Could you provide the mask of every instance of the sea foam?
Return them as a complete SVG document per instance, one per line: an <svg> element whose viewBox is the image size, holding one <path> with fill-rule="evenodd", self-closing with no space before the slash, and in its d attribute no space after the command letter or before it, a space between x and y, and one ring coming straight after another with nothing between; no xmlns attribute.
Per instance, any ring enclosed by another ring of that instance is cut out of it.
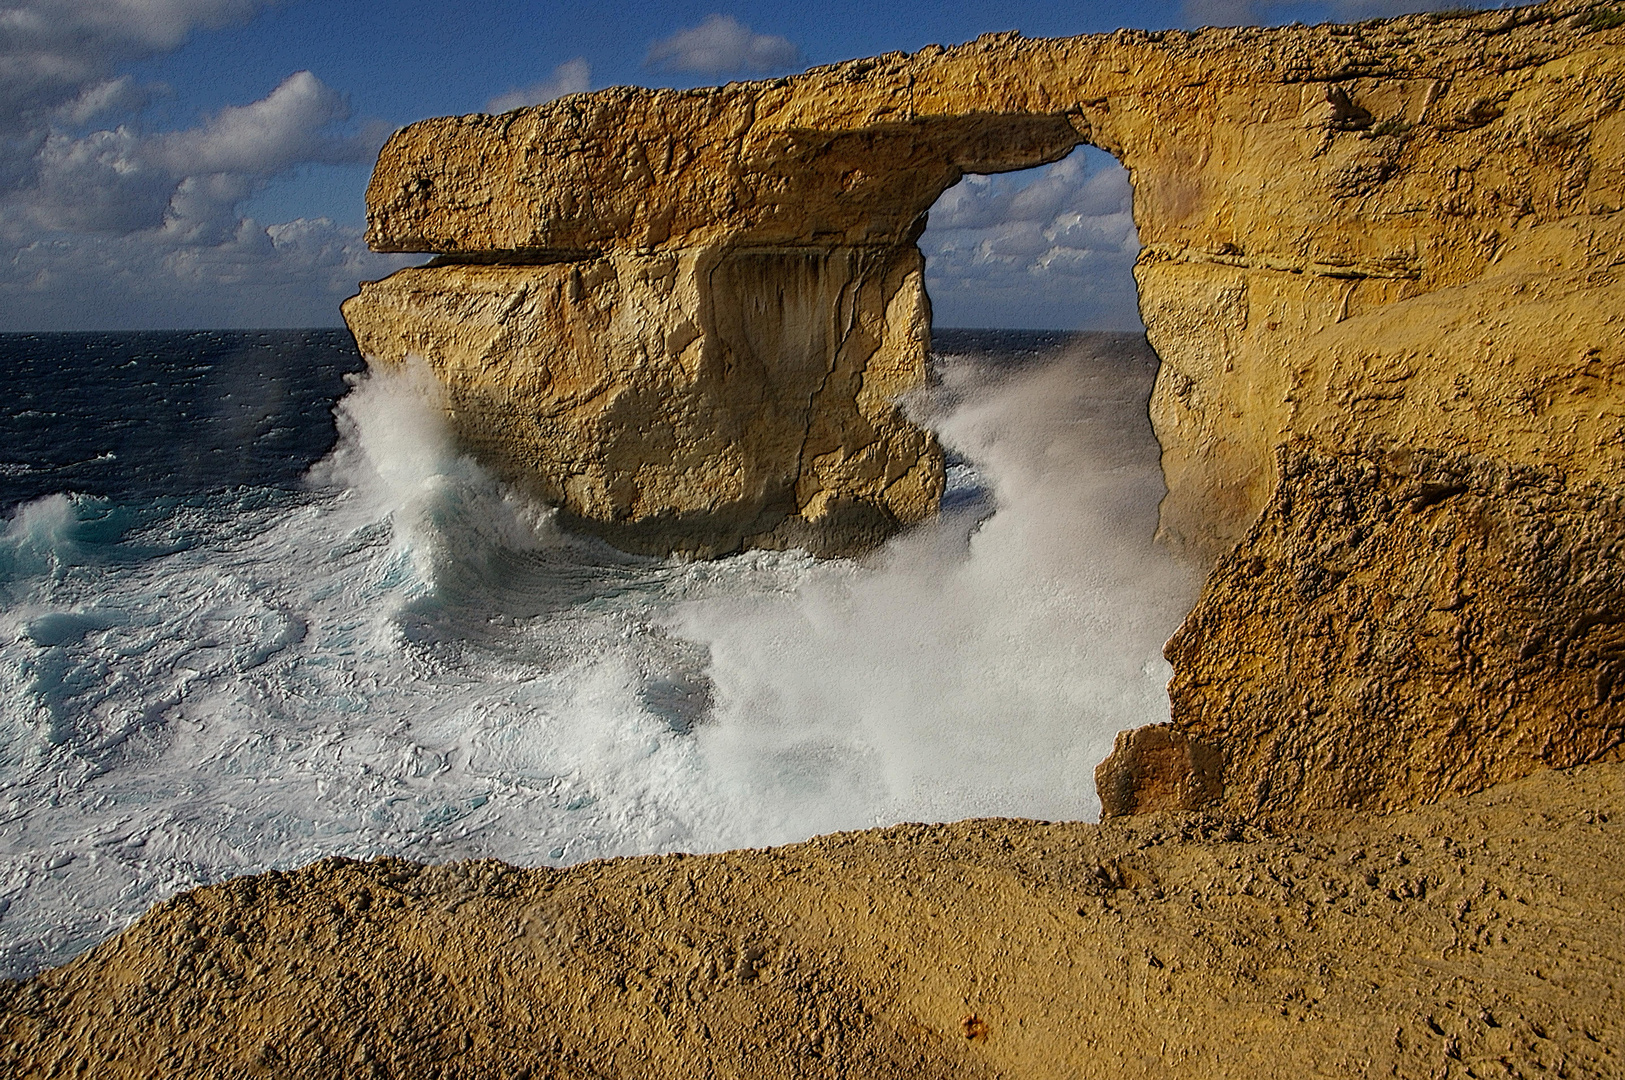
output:
<svg viewBox="0 0 1625 1080"><path fill-rule="evenodd" d="M432 378L413 366L360 378L339 406L340 443L300 491L240 489L126 507L57 494L17 508L0 541L0 972L16 975L65 959L178 889L333 854L443 860L487 855L529 864L678 849L701 850L792 841L824 830L980 814L1078 818L1096 812L1090 773L1117 730L1166 716L1161 643L1190 599L1194 579L1150 543L1160 479L1144 419L1145 373L1083 351L1024 373L1003 374L963 357L913 406L956 454L948 513L862 561L819 561L799 552L754 552L699 564L634 557L559 528L551 511L500 484L453 445Z"/></svg>

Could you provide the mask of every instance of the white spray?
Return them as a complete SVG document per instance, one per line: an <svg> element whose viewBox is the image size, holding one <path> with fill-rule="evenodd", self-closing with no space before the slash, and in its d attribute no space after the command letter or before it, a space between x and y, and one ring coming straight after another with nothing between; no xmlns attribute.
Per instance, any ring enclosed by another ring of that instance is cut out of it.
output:
<svg viewBox="0 0 1625 1080"><path fill-rule="evenodd" d="M973 470L993 494L891 543L870 560L820 562L798 552L755 552L703 564L635 558L557 529L550 512L507 490L453 448L431 378L413 366L364 378L340 406L341 442L305 495L179 506L136 536L105 526L106 507L57 496L21 509L0 536L5 606L0 612L0 974L59 962L180 888L331 855L395 854L431 861L487 855L525 864L790 841L829 829L980 814L1079 817L1093 813L1092 770L1117 730L1166 716L1160 646L1192 595L1193 579L1150 544L1160 480L1143 415L1144 384L1085 354L1003 381L962 362L918 408L968 464L954 470L962 488Z"/></svg>
<svg viewBox="0 0 1625 1080"><path fill-rule="evenodd" d="M788 594L695 602L676 612L676 625L709 648L716 701L713 721L698 733L708 759L758 828L774 838L891 821L989 815L1073 818L1098 814L1091 775L1118 730L1165 718L1167 668L1159 649L1188 607L1195 576L1151 543L1161 480L1134 384L1098 357L1081 350L1007 380L963 360L946 369L943 388L923 407L947 447L968 459L993 492L997 511L982 521L951 516L895 541L871 565L831 564L815 568Z"/></svg>

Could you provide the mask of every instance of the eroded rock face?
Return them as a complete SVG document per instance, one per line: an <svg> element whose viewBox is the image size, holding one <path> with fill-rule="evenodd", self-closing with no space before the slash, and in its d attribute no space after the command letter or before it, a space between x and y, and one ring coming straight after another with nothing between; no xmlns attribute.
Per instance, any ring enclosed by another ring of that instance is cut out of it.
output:
<svg viewBox="0 0 1625 1080"><path fill-rule="evenodd" d="M383 250L436 250L463 261L369 284L344 310L367 354L382 362L420 353L446 381L462 437L503 470L624 544L710 553L755 543L849 552L932 511L941 486L940 452L896 404L925 378L928 314L914 239L933 200L966 171L1002 171L1052 161L1084 141L1109 150L1130 169L1142 252L1136 269L1146 330L1163 363L1151 405L1169 490L1160 521L1169 540L1224 561L1170 652L1175 665L1172 728L1128 747L1156 751L1108 766L1119 806L1186 805L1208 797L1259 810L1376 806L1436 798L1537 766L1610 753L1622 743L1606 628L1625 622L1615 505L1625 461L1625 35L1614 8L1563 3L1508 11L1434 14L1364 24L1025 40L1013 34L817 69L793 78L688 92L617 88L503 115L427 121L399 132L384 149L368 193L371 243ZM1423 520L1406 509L1433 467L1475 478ZM1366 515L1347 535L1322 536L1303 514L1324 499L1320 513ZM1196 773L1159 775L1157 761L1196 760L1166 747L1202 748ZM1339 584L1305 592L1306 568L1336 563ZM1575 647L1522 655L1529 633ZM1429 637L1454 618L1450 648Z"/></svg>
<svg viewBox="0 0 1625 1080"><path fill-rule="evenodd" d="M964 46L861 60L787 79L690 92L617 88L502 115L427 120L399 132L385 148L368 192L371 243L382 250L447 252L485 259L582 259L616 251L908 248L922 212L965 172L1019 169L1056 159L1082 141L1108 149L1131 169L1142 255L1137 271L1148 334L1167 366L1153 404L1171 489L1164 529L1217 555L1241 537L1274 488L1274 451L1287 431L1354 443L1373 437L1548 459L1581 446L1591 474L1619 469L1619 449L1592 456L1596 438L1619 430L1575 431L1568 411L1487 426L1469 411L1415 408L1417 393L1504 397L1535 391L1546 374L1502 372L1502 353L1433 333L1441 307L1467 314L1454 295L1410 308L1406 303L1490 277L1564 276L1559 293L1601 289L1581 303L1593 313L1621 308L1605 274L1619 248L1616 215L1625 199L1625 127L1618 109L1625 78L1620 32L1582 3L1464 16L1422 16L1356 26L1137 33L1042 41L997 34ZM1618 330L1596 314L1567 330L1575 349L1599 348L1604 368L1617 365ZM1380 329L1329 330L1393 307ZM347 308L363 321L368 293Z"/></svg>
<svg viewBox="0 0 1625 1080"><path fill-rule="evenodd" d="M1482 457L1416 453L1403 458L1329 457L1298 448L1283 451L1282 482L1258 523L1212 573L1204 597L1166 648L1176 671L1170 687L1175 737L1224 752L1226 802L1238 812L1289 817L1340 807L1384 811L1606 756L1625 743L1625 491L1594 481L1575 485L1550 469L1516 468ZM1173 767L1153 771L1143 790L1183 774Z"/></svg>
<svg viewBox="0 0 1625 1080"><path fill-rule="evenodd" d="M1167 724L1152 724L1118 733L1112 753L1096 768L1095 779L1103 819L1163 811L1192 810L1211 804L1223 795L1224 759L1216 743L1199 741Z"/></svg>
<svg viewBox="0 0 1625 1080"><path fill-rule="evenodd" d="M949 117L930 125L867 123L852 131L754 126L767 85L746 84L694 93L619 88L513 114L429 120L399 132L384 150L369 191L370 241L381 250L433 250L450 258L364 286L343 310L363 352L376 363L423 357L446 385L454 428L483 460L621 547L712 556L745 547L799 546L824 554L857 553L935 512L943 486L943 456L933 436L907 418L902 402L925 384L930 319L916 239L930 203L971 165L991 170L1056 161L1079 139L1066 117Z"/></svg>
<svg viewBox="0 0 1625 1080"><path fill-rule="evenodd" d="M627 549L712 556L747 546L800 546L825 554L864 549L934 512L943 484L941 453L930 435L904 419L898 400L924 383L929 314L920 285L922 259L912 248L725 252L707 247L649 254L615 252L590 260L533 265L448 265L405 270L364 289L344 310L363 353L374 363L424 357L445 387L447 408L462 442L499 473Z"/></svg>

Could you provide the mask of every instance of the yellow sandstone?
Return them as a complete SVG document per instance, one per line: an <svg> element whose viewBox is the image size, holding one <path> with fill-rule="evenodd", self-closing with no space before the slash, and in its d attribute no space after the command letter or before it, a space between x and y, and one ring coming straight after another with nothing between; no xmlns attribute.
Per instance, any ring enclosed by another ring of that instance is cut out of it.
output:
<svg viewBox="0 0 1625 1080"><path fill-rule="evenodd" d="M1616 752L1625 736L1625 587L1620 482L1625 464L1625 46L1615 9L1573 2L1507 11L1433 14L1359 25L1114 34L1049 41L993 34L966 45L854 61L785 79L690 91L615 88L506 114L427 120L398 132L384 149L369 189L370 241L381 250L441 252L435 264L365 286L344 313L374 363L422 355L441 378L462 440L500 471L624 547L715 555L747 544L855 552L933 511L943 485L940 450L901 405L926 380L929 316L916 240L933 200L965 173L1027 168L1093 143L1129 167L1141 253L1135 270L1146 331L1162 362L1151 404L1168 490L1160 515L1163 537L1217 563L1202 599L1173 643L1172 728L1127 736L1100 776L1107 813L1222 801L1253 813L1398 806Z"/></svg>

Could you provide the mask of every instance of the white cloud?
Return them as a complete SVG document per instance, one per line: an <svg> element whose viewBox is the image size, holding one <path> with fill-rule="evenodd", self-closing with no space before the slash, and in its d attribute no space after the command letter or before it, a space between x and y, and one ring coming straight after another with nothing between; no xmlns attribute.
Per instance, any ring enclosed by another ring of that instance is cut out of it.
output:
<svg viewBox="0 0 1625 1080"><path fill-rule="evenodd" d="M360 231L318 217L267 226L240 218L230 233L209 244L194 243L163 229L119 235L64 233L26 235L0 226L0 242L12 250L9 258L0 262L0 332L64 328L91 329L251 327L338 325L338 302L355 293L357 280L381 277L417 260L411 256L373 254L365 245Z"/></svg>
<svg viewBox="0 0 1625 1080"><path fill-rule="evenodd" d="M36 126L53 111L80 98L86 91L110 79L117 64L166 52L182 44L194 28L218 26L250 17L265 4L262 0L15 0L0 9L0 136L16 135Z"/></svg>
<svg viewBox="0 0 1625 1080"><path fill-rule="evenodd" d="M757 33L731 16L711 14L699 26L682 30L653 44L645 60L645 66L666 72L689 72L714 75L736 72L766 72L795 65L802 58L799 48L785 37Z"/></svg>
<svg viewBox="0 0 1625 1080"><path fill-rule="evenodd" d="M591 68L586 58L578 57L559 64L547 78L528 87L514 89L491 99L486 105L486 112L498 114L526 106L541 104L568 94L586 92L591 86Z"/></svg>
<svg viewBox="0 0 1625 1080"><path fill-rule="evenodd" d="M14 186L10 202L45 229L121 233L163 228L211 243L237 228L235 208L272 178L308 164L336 164L367 161L382 140L382 131L346 132L341 126L350 114L344 99L309 72L296 72L258 102L224 108L194 128L145 136L130 124L77 137L57 130L45 134L28 165L28 175Z"/></svg>
<svg viewBox="0 0 1625 1080"><path fill-rule="evenodd" d="M153 140L156 153L171 171L184 174L229 173L269 176L301 163L343 163L366 159L371 149L361 137L336 134L331 127L349 118L350 110L343 97L329 88L307 70L291 74L266 97L249 105L225 107L196 128L158 136Z"/></svg>
<svg viewBox="0 0 1625 1080"><path fill-rule="evenodd" d="M139 86L129 75L94 82L82 88L77 97L55 109L52 118L73 127L80 127L111 114L137 112L146 107L153 97L153 88Z"/></svg>
<svg viewBox="0 0 1625 1080"><path fill-rule="evenodd" d="M242 205L273 181L307 167L368 162L387 133L376 124L353 124L345 98L309 72L295 72L258 101L226 107L182 130L149 132L143 124L144 109L163 88L139 84L119 67L179 47L194 30L249 18L266 5L265 0L14 0L0 8L0 330L91 327L333 324L338 300L353 292L359 276L384 274L404 261L367 252L358 230L313 217L268 226L243 216Z"/></svg>
<svg viewBox="0 0 1625 1080"><path fill-rule="evenodd" d="M94 132L81 139L58 133L49 134L32 160L33 176L15 195L15 203L45 229L122 233L161 226L164 210L179 181L141 161L141 139L128 128L122 128Z"/></svg>
<svg viewBox="0 0 1625 1080"><path fill-rule="evenodd" d="M1130 272L1139 249L1131 213L1131 195L1126 171L1102 152L1082 149L1060 162L1042 169L996 176L969 176L941 196L930 212L929 225L919 244L927 259L926 275L936 323L941 326L1006 326L1044 328L1134 329L1139 326L1137 296Z"/></svg>

